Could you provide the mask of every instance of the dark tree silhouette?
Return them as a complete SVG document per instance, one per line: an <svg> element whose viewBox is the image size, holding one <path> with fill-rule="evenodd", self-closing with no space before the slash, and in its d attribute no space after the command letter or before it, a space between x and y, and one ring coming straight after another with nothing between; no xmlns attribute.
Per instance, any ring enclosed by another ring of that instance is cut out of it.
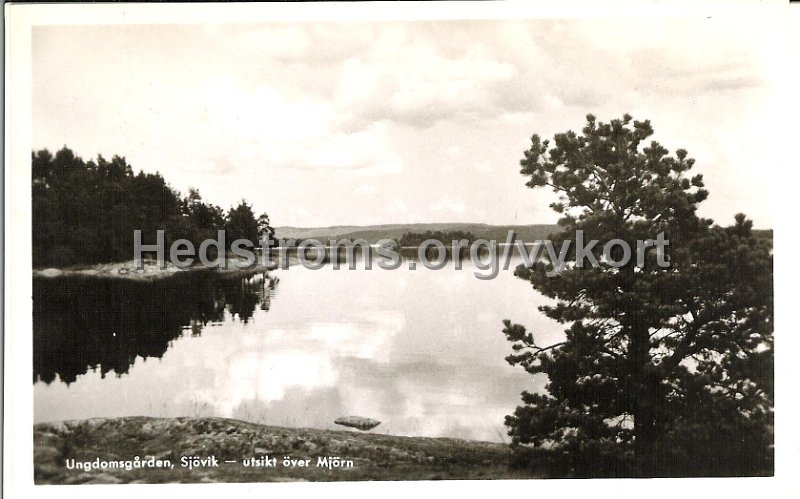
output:
<svg viewBox="0 0 800 499"><path fill-rule="evenodd" d="M218 230L224 227L226 222L225 214L219 206L203 202L201 195L197 189L190 188L188 197L186 198L184 208L186 224L185 232L190 236L186 238L192 241L201 241L207 239L216 239Z"/></svg>
<svg viewBox="0 0 800 499"><path fill-rule="evenodd" d="M275 229L271 226L270 217L265 213L263 213L258 217L257 222L258 231L260 237L264 237L266 234L270 237L274 237Z"/></svg>
<svg viewBox="0 0 800 499"><path fill-rule="evenodd" d="M253 243L253 245L257 245L259 240L260 230L259 224L250 205L246 201L242 200L239 205L229 210L227 216L225 228L226 236L226 243L229 247L238 239L244 239Z"/></svg>
<svg viewBox="0 0 800 499"><path fill-rule="evenodd" d="M694 162L680 148L672 155L658 143L642 144L654 133L649 121L633 121L630 116L604 124L589 115L581 135L571 131L554 136L554 146L534 135L521 163L529 188L550 187L560 196L551 208L563 215L559 223L565 229L552 237L557 248L582 229L585 240L600 241L591 249L599 264L579 266L574 243L570 247L566 267L554 277L547 277L554 267L541 261L532 268L519 267L515 273L556 304L540 307L547 316L567 326L563 342L541 346L525 327L506 320L504 331L515 352L506 359L532 373L548 375L547 394L523 392L523 403L506 421L513 444L523 453L547 454L563 474L583 476L610 475L660 476L681 475L755 475L772 473L773 353L772 255L768 240L754 236L751 222L739 214L733 227L723 228L697 216L696 208L707 196L701 175L688 176ZM661 231L668 241L669 268L658 265L656 252L651 249L639 268L635 255L628 264L617 268L601 257L606 242L621 238L636 252L637 240L655 239Z"/></svg>
<svg viewBox="0 0 800 499"><path fill-rule="evenodd" d="M126 374L138 359L161 358L176 339L186 335L199 336L207 324L223 322L225 311L246 324L253 316L257 307L268 311L275 281L234 275L223 276L210 272L184 272L167 279L144 281L87 276L47 278L33 277L33 381L53 382L57 377L67 385L92 369L98 369L102 376L113 371L118 378Z"/></svg>
<svg viewBox="0 0 800 499"><path fill-rule="evenodd" d="M471 232L457 231L431 231L429 230L423 233L408 232L402 235L398 242L401 247L419 247L425 240L434 240L442 242L448 247L452 241L457 241L466 240L471 244L476 238Z"/></svg>
<svg viewBox="0 0 800 499"><path fill-rule="evenodd" d="M167 184L159 173L135 173L123 157L115 156L109 161L99 155L96 161L86 162L65 147L54 155L45 149L32 153L32 234L34 267L61 266L130 260L133 256L134 230L141 230L143 244L155 244L157 230L164 230L166 246L180 238L189 239L197 249L202 241L217 238L217 230L228 230L228 244L237 238L246 237L255 242L258 238L259 225L249 205L243 201L226 215L220 207L204 202L199 192L192 188L185 199Z"/></svg>

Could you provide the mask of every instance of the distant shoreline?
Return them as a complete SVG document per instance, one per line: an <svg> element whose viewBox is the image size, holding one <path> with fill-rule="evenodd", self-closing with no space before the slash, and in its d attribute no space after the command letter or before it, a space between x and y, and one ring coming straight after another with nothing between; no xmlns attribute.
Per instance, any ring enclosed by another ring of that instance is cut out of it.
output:
<svg viewBox="0 0 800 499"><path fill-rule="evenodd" d="M324 227L303 227L283 226L275 227L274 239L294 239L298 240L311 239L323 240L330 239L363 239L371 243L384 239L399 240L405 233L424 233L428 231L437 231L446 232L459 231L470 232L477 238L501 240L505 240L508 230L514 230L520 240L533 240L547 238L550 234L561 230L557 224L521 224L495 225L475 223L413 223L409 224L388 224L359 226L347 225Z"/></svg>

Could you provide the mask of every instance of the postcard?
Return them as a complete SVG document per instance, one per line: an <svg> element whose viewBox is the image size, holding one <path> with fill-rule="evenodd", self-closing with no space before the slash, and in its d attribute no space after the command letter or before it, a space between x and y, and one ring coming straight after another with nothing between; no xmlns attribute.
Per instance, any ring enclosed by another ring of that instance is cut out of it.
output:
<svg viewBox="0 0 800 499"><path fill-rule="evenodd" d="M776 489L798 448L776 430L776 385L787 379L775 362L775 241L780 235L778 166L785 163L789 6L776 3L698 4L676 12L654 2L573 8L498 2L366 3L7 5L5 482L8 492L141 494L141 490L210 490L204 484L256 485L259 496L306 486L273 482L373 482L365 493L444 481L463 492L479 479L483 491L556 491L578 479L635 479L578 481L578 487L646 487L654 477L668 490L683 478L725 478L712 487L739 492Z"/></svg>

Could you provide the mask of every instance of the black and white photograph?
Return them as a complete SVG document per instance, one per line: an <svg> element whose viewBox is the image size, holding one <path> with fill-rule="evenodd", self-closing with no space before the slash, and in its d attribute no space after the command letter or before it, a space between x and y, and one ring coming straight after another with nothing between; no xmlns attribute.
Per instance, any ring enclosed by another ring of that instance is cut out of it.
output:
<svg viewBox="0 0 800 499"><path fill-rule="evenodd" d="M456 2L312 4L171 5L6 5L6 13L5 481L44 491L118 490L126 484L220 484L290 482L522 481L521 491L562 479L722 478L753 488L775 479L778 459L797 459L798 443L776 428L776 407L776 383L791 383L791 375L776 368L776 349L790 352L785 321L776 323L775 245L786 200L779 171L788 169L785 91L791 62L788 3L750 2L666 13L614 10L511 9L507 2Z"/></svg>

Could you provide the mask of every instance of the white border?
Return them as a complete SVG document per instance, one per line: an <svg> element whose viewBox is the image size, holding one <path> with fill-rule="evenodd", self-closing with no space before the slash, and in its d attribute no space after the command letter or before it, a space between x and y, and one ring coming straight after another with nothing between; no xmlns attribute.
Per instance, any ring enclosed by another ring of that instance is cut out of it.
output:
<svg viewBox="0 0 800 499"><path fill-rule="evenodd" d="M800 110L791 90L799 88L798 63L800 56L800 4L790 9L784 1L691 1L625 0L613 2L584 0L568 2L439 2L430 4L377 2L372 3L284 4L180 4L6 5L5 167L5 377L3 490L7 497L98 497L110 494L123 498L155 493L215 497L221 494L264 496L300 495L364 497L378 495L404 495L421 492L436 494L524 494L544 497L556 494L589 494L593 497L617 497L632 494L672 498L677 494L729 494L735 497L773 496L788 497L795 492L799 447L796 391L798 332L788 311L797 308L792 299L798 282L790 247L797 239L797 210L788 204L797 199L798 162L789 160ZM773 152L777 165L753 165L758 174L774 174L776 189L776 362L776 478L766 479L552 480L526 481L376 482L289 484L34 486L32 451L33 392L30 377L32 355L30 193L31 109L31 27L38 25L71 24L175 24L234 22L374 21L391 20L560 18L575 17L633 17L718 16L723 15L749 16L766 15L785 16L788 38L791 32L794 52L783 54L787 67L783 99L787 103L785 116L776 116L774 133L785 134L786 151Z"/></svg>

